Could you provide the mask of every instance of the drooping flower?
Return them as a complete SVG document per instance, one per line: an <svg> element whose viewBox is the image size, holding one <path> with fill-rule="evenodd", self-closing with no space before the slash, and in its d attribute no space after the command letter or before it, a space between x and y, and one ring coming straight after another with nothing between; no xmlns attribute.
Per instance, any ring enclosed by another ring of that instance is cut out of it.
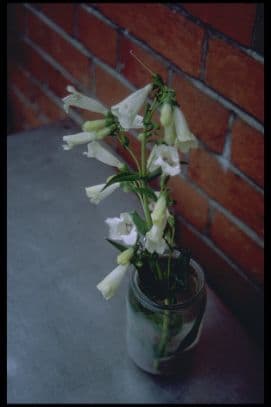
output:
<svg viewBox="0 0 271 407"><path fill-rule="evenodd" d="M152 84L149 84L144 87L138 90L130 95L119 103L111 107L111 113L117 117L121 126L125 129L134 128L139 128L143 127L143 118L137 114L143 105L148 95L152 88Z"/></svg>
<svg viewBox="0 0 271 407"><path fill-rule="evenodd" d="M176 106L174 106L173 111L173 115L175 127L176 132L175 147L179 148L184 153L188 152L190 148L197 148L198 146L198 142L196 138L192 133L189 128L186 120L184 115L180 109Z"/></svg>
<svg viewBox="0 0 271 407"><path fill-rule="evenodd" d="M151 153L148 159L147 168L148 166L149 171L153 171L160 167L164 175L174 176L180 173L181 171L178 152L176 148L172 146L162 145L157 146L156 144L153 148Z"/></svg>
<svg viewBox="0 0 271 407"><path fill-rule="evenodd" d="M108 196L117 189L120 185L120 183L115 183L111 185L109 185L106 189L102 190L106 184L104 183L102 184L96 185L88 187L85 188L86 193L91 203L97 204L102 200Z"/></svg>
<svg viewBox="0 0 271 407"><path fill-rule="evenodd" d="M171 124L172 120L172 108L170 103L166 102L167 103L163 103L161 110L160 119L161 124L165 127L169 126Z"/></svg>
<svg viewBox="0 0 271 407"><path fill-rule="evenodd" d="M160 195L154 206L153 212L151 213L151 217L153 224L150 230L146 233L145 248L151 253L156 252L160 254L163 254L167 248L167 245L163 237L164 231L167 224L167 221L169 214L166 203L166 199L164 194L160 194Z"/></svg>
<svg viewBox="0 0 271 407"><path fill-rule="evenodd" d="M96 134L92 132L93 133L87 132L82 132L75 134L71 135L67 135L63 136L63 141L67 143L62 145L64 150L69 150L78 145L85 144L96 139Z"/></svg>
<svg viewBox="0 0 271 407"><path fill-rule="evenodd" d="M73 86L69 85L67 87L67 91L72 94L67 96L62 99L64 103L64 109L67 114L70 106L73 106L88 110L94 112L98 113L105 114L107 113L108 109L99 102L96 100L86 96L76 90Z"/></svg>
<svg viewBox="0 0 271 407"><path fill-rule="evenodd" d="M112 297L113 297L119 287L124 276L129 267L129 263L125 264L120 264L110 273L97 285L98 290L101 291L102 294L106 300L108 300Z"/></svg>
<svg viewBox="0 0 271 407"><path fill-rule="evenodd" d="M126 245L131 246L135 244L138 236L137 230L135 225L133 222L131 217L129 213L121 213L120 218L116 217L112 218L107 218L105 222L109 225L109 238L113 240L119 240L126 244Z"/></svg>
<svg viewBox="0 0 271 407"><path fill-rule="evenodd" d="M87 145L89 151L82 153L85 155L90 158L95 158L100 161L108 165L119 168L120 170L123 166L123 164L121 161L105 148L101 146L101 144L95 141L92 142Z"/></svg>

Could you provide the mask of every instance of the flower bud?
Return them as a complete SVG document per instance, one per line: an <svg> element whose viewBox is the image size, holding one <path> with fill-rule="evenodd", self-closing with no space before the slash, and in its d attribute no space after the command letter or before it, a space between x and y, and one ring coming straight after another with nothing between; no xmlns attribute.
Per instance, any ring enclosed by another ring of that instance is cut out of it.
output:
<svg viewBox="0 0 271 407"><path fill-rule="evenodd" d="M161 110L160 121L163 126L166 127L170 125L172 120L172 109L170 104L166 102L166 103L163 104Z"/></svg>
<svg viewBox="0 0 271 407"><path fill-rule="evenodd" d="M101 139L111 134L112 131L110 127L106 127L102 129L98 131L97 131L96 135L97 133L97 139Z"/></svg>
<svg viewBox="0 0 271 407"><path fill-rule="evenodd" d="M125 265L129 263L134 253L134 249L131 247L125 250L121 253L118 255L117 259L117 263L120 265Z"/></svg>
<svg viewBox="0 0 271 407"><path fill-rule="evenodd" d="M104 119L101 120L87 121L82 126L83 131L89 132L94 131L100 130L100 129L104 128L106 124L106 120Z"/></svg>
<svg viewBox="0 0 271 407"><path fill-rule="evenodd" d="M138 138L138 139L140 142L144 141L145 137L145 134L143 133L139 133Z"/></svg>
<svg viewBox="0 0 271 407"><path fill-rule="evenodd" d="M161 194L155 205L154 209L151 215L152 220L154 224L162 221L164 217L166 209L166 199L164 194Z"/></svg>

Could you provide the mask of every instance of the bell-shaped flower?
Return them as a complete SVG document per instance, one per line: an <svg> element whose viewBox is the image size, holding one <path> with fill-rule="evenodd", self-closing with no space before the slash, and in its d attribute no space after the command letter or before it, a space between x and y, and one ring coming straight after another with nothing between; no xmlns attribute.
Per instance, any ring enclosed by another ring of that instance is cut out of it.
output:
<svg viewBox="0 0 271 407"><path fill-rule="evenodd" d="M119 240L129 246L133 246L136 242L138 235L136 227L132 220L131 216L127 213L121 213L120 218L116 217L112 218L107 218L105 222L109 225L109 238L113 240Z"/></svg>
<svg viewBox="0 0 271 407"><path fill-rule="evenodd" d="M148 159L147 166L149 171L153 171L160 167L164 175L174 176L180 173L181 169L179 161L179 155L177 150L175 147L164 145L155 145L153 148L151 153Z"/></svg>
<svg viewBox="0 0 271 407"><path fill-rule="evenodd" d="M120 264L110 273L97 285L98 290L100 291L106 300L108 300L112 297L114 296L120 285L129 267L129 263L125 264Z"/></svg>
<svg viewBox="0 0 271 407"><path fill-rule="evenodd" d="M80 133L79 133L71 135L67 135L63 136L63 141L67 143L62 145L64 150L69 150L78 145L89 143L91 141L95 140L97 136L96 135L94 132L90 133L91 132L82 132Z"/></svg>
<svg viewBox="0 0 271 407"><path fill-rule="evenodd" d="M87 147L88 147L88 151L83 153L85 155L90 158L95 158L100 161L108 165L119 168L120 170L124 165L121 161L105 148L101 146L102 145L98 142L94 141L90 143L89 143Z"/></svg>
<svg viewBox="0 0 271 407"><path fill-rule="evenodd" d="M197 148L198 146L198 142L195 136L191 133L184 115L180 109L176 106L173 109L173 115L176 133L175 147L179 148L184 153L188 152L190 148Z"/></svg>
<svg viewBox="0 0 271 407"><path fill-rule="evenodd" d="M103 114L107 113L108 109L99 102L96 100L86 96L79 92L72 86L68 85L67 87L67 91L72 94L67 96L62 99L64 103L64 110L68 113L70 105L71 106L73 106L84 109L94 112Z"/></svg>
<svg viewBox="0 0 271 407"><path fill-rule="evenodd" d="M159 254L164 254L165 252L168 248L168 246L166 242L163 238L160 240L155 240L151 239L151 237L146 234L146 238L145 245L146 250L150 253L154 253L155 252Z"/></svg>
<svg viewBox="0 0 271 407"><path fill-rule="evenodd" d="M166 102L167 103L163 103L161 110L160 119L161 124L165 127L170 126L170 125L172 122L172 108L170 103Z"/></svg>
<svg viewBox="0 0 271 407"><path fill-rule="evenodd" d="M162 255L168 246L163 238L164 231L167 224L167 220L170 214L169 214L166 203L166 199L164 194L160 194L160 195L154 206L153 212L151 214L153 224L150 230L146 233L145 240L145 248L151 253L156 252Z"/></svg>
<svg viewBox="0 0 271 407"><path fill-rule="evenodd" d="M115 183L111 185L109 185L106 189L102 190L106 184L104 183L102 184L96 185L88 187L85 188L86 193L91 203L97 204L102 200L108 196L117 189L120 185L120 183Z"/></svg>
<svg viewBox="0 0 271 407"><path fill-rule="evenodd" d="M164 127L164 141L167 145L172 146L174 146L176 138L176 132L174 122L170 122L172 123L168 126Z"/></svg>
<svg viewBox="0 0 271 407"><path fill-rule="evenodd" d="M149 84L144 87L138 90L130 95L119 103L111 107L111 113L117 117L121 126L125 129L134 128L139 128L143 127L143 121L142 117L138 115L138 113L143 105L148 95L152 88L152 84Z"/></svg>

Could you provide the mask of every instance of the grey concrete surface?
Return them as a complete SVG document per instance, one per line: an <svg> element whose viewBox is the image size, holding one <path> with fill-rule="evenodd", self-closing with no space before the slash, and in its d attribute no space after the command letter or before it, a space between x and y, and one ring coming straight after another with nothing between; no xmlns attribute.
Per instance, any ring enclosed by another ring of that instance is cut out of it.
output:
<svg viewBox="0 0 271 407"><path fill-rule="evenodd" d="M159 403L242 403L263 402L263 354L250 339L238 321L212 291L208 288L208 302L201 339L189 364L179 376L165 378L153 377L135 366L126 353L125 334L125 297L128 281L127 275L117 295L109 301L105 301L95 285L116 266L116 250L105 241L108 232L105 218L119 215L121 211L129 211L136 207L137 203L134 197L119 190L97 206L90 204L85 194L84 187L103 182L113 172L110 167L81 155L85 145L66 152L62 148L62 136L74 132L60 124L8 136L7 163L8 167L7 224L8 251L7 264L8 281L7 393L8 403Z"/></svg>

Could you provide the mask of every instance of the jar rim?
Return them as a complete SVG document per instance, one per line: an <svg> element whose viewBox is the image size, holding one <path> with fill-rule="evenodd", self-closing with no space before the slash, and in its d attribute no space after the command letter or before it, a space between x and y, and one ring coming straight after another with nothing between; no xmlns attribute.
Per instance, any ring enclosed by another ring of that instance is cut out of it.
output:
<svg viewBox="0 0 271 407"><path fill-rule="evenodd" d="M189 298L183 301L176 304L160 304L150 299L140 288L138 284L138 271L134 267L130 276L130 282L132 287L134 291L140 299L148 308L152 308L154 310L176 310L184 308L194 303L204 289L205 287L205 280L204 273L202 268L195 260L191 258L190 261L190 265L196 273L199 284L197 291Z"/></svg>

